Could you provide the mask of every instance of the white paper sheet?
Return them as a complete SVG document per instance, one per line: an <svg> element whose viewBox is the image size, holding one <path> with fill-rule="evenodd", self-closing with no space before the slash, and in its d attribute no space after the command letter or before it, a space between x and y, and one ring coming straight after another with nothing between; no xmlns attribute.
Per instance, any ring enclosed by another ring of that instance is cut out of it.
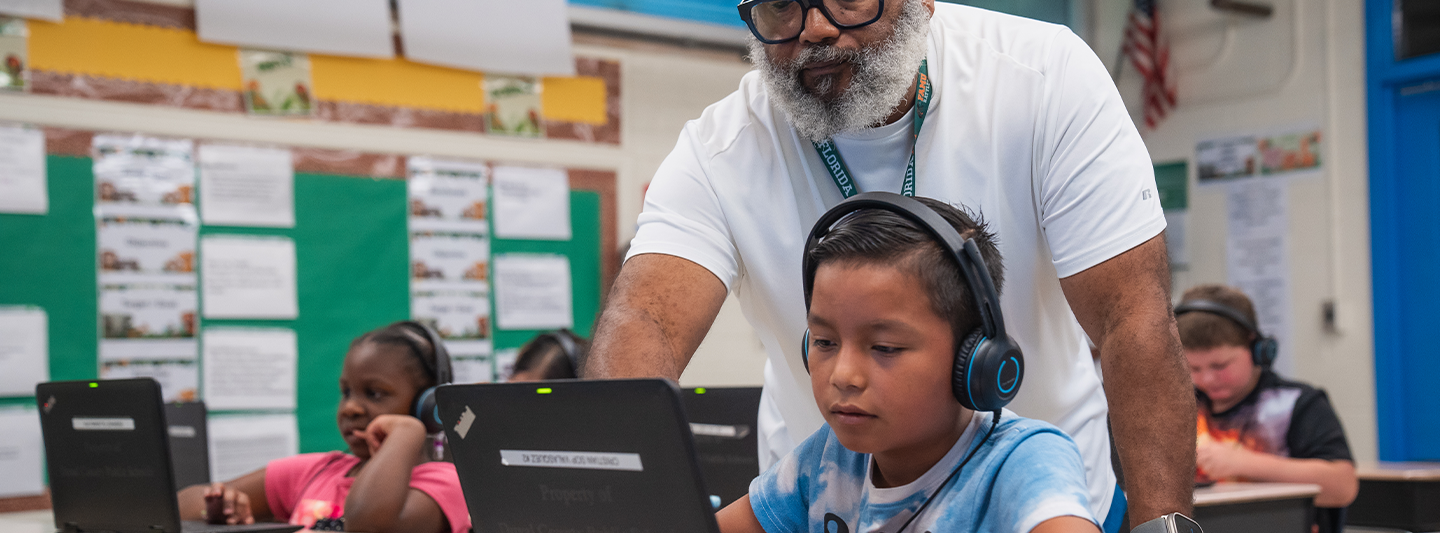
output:
<svg viewBox="0 0 1440 533"><path fill-rule="evenodd" d="M366 57L389 58L394 56L390 11L388 0L308 0L301 2L289 0L195 0L197 32L201 41L271 49Z"/></svg>
<svg viewBox="0 0 1440 533"><path fill-rule="evenodd" d="M193 220L195 216L193 195L195 180L193 141L186 139L165 139L134 135L107 135L95 135L92 145L94 159L93 168L96 190L96 212L98 216L137 216L157 218L181 218Z"/></svg>
<svg viewBox="0 0 1440 533"><path fill-rule="evenodd" d="M529 0L522 2L480 2L468 0L401 0L398 5L401 30L405 38L405 56L411 60L473 70L518 74L574 76L575 70L566 0Z"/></svg>
<svg viewBox="0 0 1440 533"><path fill-rule="evenodd" d="M506 382L513 376L515 363L518 360L519 348L507 348L509 349L499 350L494 354L495 378L495 382Z"/></svg>
<svg viewBox="0 0 1440 533"><path fill-rule="evenodd" d="M484 234L488 232L489 176L489 165L484 163L417 157L408 158L408 187L410 206L409 226L411 231L421 231Z"/></svg>
<svg viewBox="0 0 1440 533"><path fill-rule="evenodd" d="M1279 344L1279 353L1275 366L1276 370L1286 374L1292 368L1291 329L1292 312L1289 279L1288 244L1288 182L1277 178L1253 178L1229 183L1227 192L1228 212L1227 269L1229 283L1243 291L1254 302L1260 330L1275 337Z"/></svg>
<svg viewBox="0 0 1440 533"><path fill-rule="evenodd" d="M101 339L99 352L100 360L145 359L194 359L196 355L195 335L197 300L194 286L107 286L100 289L99 308L101 323Z"/></svg>
<svg viewBox="0 0 1440 533"><path fill-rule="evenodd" d="M298 431L296 417L292 414L253 414L249 415L213 415L208 418L207 425L212 481L228 481L263 467L271 460L292 456L298 453Z"/></svg>
<svg viewBox="0 0 1440 533"><path fill-rule="evenodd" d="M0 213L43 214L48 213L48 196L44 136L42 131L35 128L0 126Z"/></svg>
<svg viewBox="0 0 1440 533"><path fill-rule="evenodd" d="M190 221L170 219L106 218L98 221L97 234L99 281L102 285L138 284L155 284L194 285L196 280L195 267L195 253L199 226Z"/></svg>
<svg viewBox="0 0 1440 533"><path fill-rule="evenodd" d="M490 357L465 357L452 359L453 377L454 383L489 383L494 381L494 370Z"/></svg>
<svg viewBox="0 0 1440 533"><path fill-rule="evenodd" d="M490 354L492 349L491 336L491 312L489 300L484 292L448 292L412 292L412 316L414 320L430 325L441 335L450 354L456 356L477 356Z"/></svg>
<svg viewBox="0 0 1440 533"><path fill-rule="evenodd" d="M204 397L207 407L212 410L277 409L294 409L296 405L296 364L298 352L296 332L281 328L206 328L201 336L204 374Z"/></svg>
<svg viewBox="0 0 1440 533"><path fill-rule="evenodd" d="M49 380L48 337L48 320L44 309L32 307L6 306L0 308L0 396L33 396L36 384Z"/></svg>
<svg viewBox="0 0 1440 533"><path fill-rule="evenodd" d="M571 275L569 260L566 256L552 255L508 254L495 257L495 281L497 321L500 328L509 330L572 328L573 324Z"/></svg>
<svg viewBox="0 0 1440 533"><path fill-rule="evenodd" d="M34 407L0 409L0 498L36 495L43 493L43 444L38 413Z"/></svg>
<svg viewBox="0 0 1440 533"><path fill-rule="evenodd" d="M410 249L411 259L412 290L464 290L482 292L488 291L490 251L489 240L484 235L468 234L422 234L412 234Z"/></svg>
<svg viewBox="0 0 1440 533"><path fill-rule="evenodd" d="M294 176L292 152L287 149L264 148L210 144L204 144L199 147L201 212L203 222L208 225L284 227L294 227L293 180Z"/></svg>
<svg viewBox="0 0 1440 533"><path fill-rule="evenodd" d="M553 240L571 240L571 230L568 174L564 169L503 166L497 166L494 170L495 235L499 238Z"/></svg>
<svg viewBox="0 0 1440 533"><path fill-rule="evenodd" d="M202 284L205 318L293 319L298 316L296 288L296 261L294 242L288 238L223 236L206 236L201 240Z"/></svg>
<svg viewBox="0 0 1440 533"><path fill-rule="evenodd" d="M198 401L198 367L193 359L185 360L151 361L111 361L103 363L100 370L100 379L108 379L153 378L160 384L164 401Z"/></svg>
<svg viewBox="0 0 1440 533"><path fill-rule="evenodd" d="M22 18L35 18L59 22L63 22L63 0L0 0L0 14L9 15Z"/></svg>
<svg viewBox="0 0 1440 533"><path fill-rule="evenodd" d="M1164 210L1167 226L1164 232L1168 255L1171 268L1183 268L1189 266L1189 258L1187 238L1188 210L1183 209Z"/></svg>

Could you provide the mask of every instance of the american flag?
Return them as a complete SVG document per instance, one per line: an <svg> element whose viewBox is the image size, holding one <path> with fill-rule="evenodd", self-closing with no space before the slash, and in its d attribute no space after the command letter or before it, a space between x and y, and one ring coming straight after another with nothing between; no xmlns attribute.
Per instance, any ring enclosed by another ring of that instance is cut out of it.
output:
<svg viewBox="0 0 1440 533"><path fill-rule="evenodd" d="M1156 0L1135 0L1125 32L1123 53L1130 58L1131 63L1144 79L1143 92L1144 118L1147 128L1154 129L1176 103L1174 83L1169 76L1169 46L1162 37L1160 20L1156 8Z"/></svg>

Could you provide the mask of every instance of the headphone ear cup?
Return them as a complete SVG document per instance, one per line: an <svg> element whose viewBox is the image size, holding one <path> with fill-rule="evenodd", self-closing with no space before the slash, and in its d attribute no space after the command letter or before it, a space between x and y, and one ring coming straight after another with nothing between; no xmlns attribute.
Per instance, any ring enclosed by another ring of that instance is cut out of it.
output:
<svg viewBox="0 0 1440 533"><path fill-rule="evenodd" d="M801 352L802 358L802 363L807 373L809 373L808 362L808 353L810 342L810 330L807 328L804 333L802 340L802 348Z"/></svg>
<svg viewBox="0 0 1440 533"><path fill-rule="evenodd" d="M411 415L420 420L425 426L427 434L437 433L443 430L437 405L435 393L437 387L430 387L418 394L412 407Z"/></svg>
<svg viewBox="0 0 1440 533"><path fill-rule="evenodd" d="M1256 365L1267 368L1273 364L1278 355L1278 342L1274 337L1266 336L1260 336L1252 345L1252 359Z"/></svg>
<svg viewBox="0 0 1440 533"><path fill-rule="evenodd" d="M952 394L961 405L970 410L977 410L971 398L972 394L970 389L968 372L970 365L970 359L984 338L982 329L976 329L962 340L954 358L954 367L952 373Z"/></svg>

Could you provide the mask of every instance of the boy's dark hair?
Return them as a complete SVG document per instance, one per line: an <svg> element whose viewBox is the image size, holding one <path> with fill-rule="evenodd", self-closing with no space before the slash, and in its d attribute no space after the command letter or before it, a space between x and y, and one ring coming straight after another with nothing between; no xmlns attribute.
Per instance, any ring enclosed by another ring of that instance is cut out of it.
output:
<svg viewBox="0 0 1440 533"><path fill-rule="evenodd" d="M963 338L982 324L975 299L954 257L949 254L928 230L902 216L880 209L863 209L841 218L808 254L816 269L827 263L844 263L854 265L885 264L909 271L920 279L929 295L930 308L936 315L949 319L956 348ZM998 295L1003 285L1004 270L996 239L980 216L931 198L913 198L933 210L949 223L962 237L975 240Z"/></svg>
<svg viewBox="0 0 1440 533"><path fill-rule="evenodd" d="M1198 350L1208 350L1224 346L1249 347L1255 339L1252 333L1231 319L1213 313L1203 312L1192 312L1182 314L1177 317L1177 325L1182 345L1185 349ZM1257 324L1253 303L1243 292L1232 287L1218 284L1207 284L1193 287L1184 292L1181 299L1181 304L1196 300L1207 300L1227 306L1238 312L1253 324Z"/></svg>
<svg viewBox="0 0 1440 533"><path fill-rule="evenodd" d="M513 372L518 372L543 368L539 378L548 380L559 379L576 379L580 370L577 366L582 365L588 350L589 341L566 329L563 329L538 336L522 347L514 365ZM573 343L575 360L573 364L565 352L565 348L555 336L564 336Z"/></svg>
<svg viewBox="0 0 1440 533"><path fill-rule="evenodd" d="M406 322L402 321L368 332L354 339L350 345L351 349L364 343L401 347L406 350L410 356L406 358L406 367L417 387L417 392L437 385L435 375L430 369L436 368L436 356L435 349L428 338Z"/></svg>

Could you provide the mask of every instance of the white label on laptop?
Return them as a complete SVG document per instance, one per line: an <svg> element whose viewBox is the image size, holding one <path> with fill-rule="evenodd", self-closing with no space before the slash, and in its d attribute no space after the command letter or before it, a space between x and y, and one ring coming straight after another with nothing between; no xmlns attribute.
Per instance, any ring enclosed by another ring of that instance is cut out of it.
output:
<svg viewBox="0 0 1440 533"><path fill-rule="evenodd" d="M130 431L135 429L135 423L133 418L125 417L74 417L72 420L72 426L74 430L89 431Z"/></svg>
<svg viewBox="0 0 1440 533"><path fill-rule="evenodd" d="M691 433L697 436L702 436L739 439L746 437L750 431L749 427L744 425L728 425L695 423L690 423Z"/></svg>
<svg viewBox="0 0 1440 533"><path fill-rule="evenodd" d="M196 428L192 426L187 426L173 425L168 427L168 433L170 437L179 438L195 438L197 434Z"/></svg>
<svg viewBox="0 0 1440 533"><path fill-rule="evenodd" d="M502 466L563 468L604 470L643 471L640 454L631 453L615 453L556 451L506 450L500 450Z"/></svg>

